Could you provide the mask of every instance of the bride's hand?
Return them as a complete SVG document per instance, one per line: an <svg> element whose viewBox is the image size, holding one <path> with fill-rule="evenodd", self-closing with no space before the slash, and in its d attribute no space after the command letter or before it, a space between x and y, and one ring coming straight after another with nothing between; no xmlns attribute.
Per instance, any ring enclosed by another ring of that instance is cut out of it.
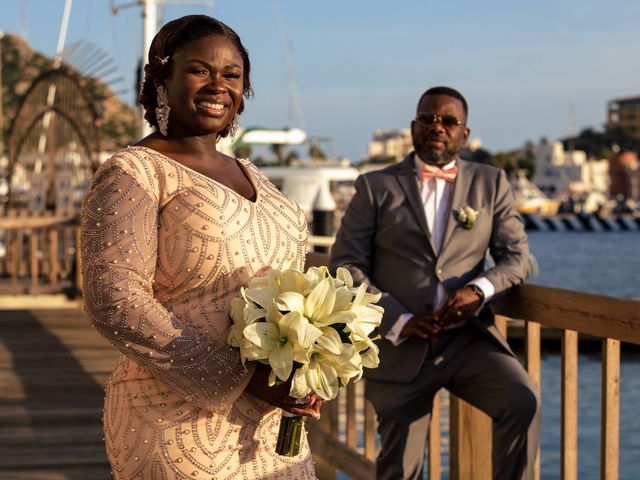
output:
<svg viewBox="0 0 640 480"><path fill-rule="evenodd" d="M258 363L252 377L247 386L246 390L254 396L266 402L296 415L312 417L316 419L320 419L320 408L324 400L314 393L311 394L307 403L299 403L300 401L289 395L291 385L289 381L276 386L270 387L268 383L270 368L262 364Z"/></svg>

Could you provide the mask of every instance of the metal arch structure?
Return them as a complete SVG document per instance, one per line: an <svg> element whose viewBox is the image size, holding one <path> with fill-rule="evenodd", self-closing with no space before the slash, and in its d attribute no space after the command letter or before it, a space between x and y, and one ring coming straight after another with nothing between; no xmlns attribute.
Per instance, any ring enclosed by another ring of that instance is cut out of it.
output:
<svg viewBox="0 0 640 480"><path fill-rule="evenodd" d="M77 212L80 207L83 194L97 166L100 147L99 125L100 115L95 103L77 75L64 66L44 73L35 79L21 100L10 128L8 141L9 167L9 191L8 208L26 209L32 213L48 211L67 214Z"/></svg>

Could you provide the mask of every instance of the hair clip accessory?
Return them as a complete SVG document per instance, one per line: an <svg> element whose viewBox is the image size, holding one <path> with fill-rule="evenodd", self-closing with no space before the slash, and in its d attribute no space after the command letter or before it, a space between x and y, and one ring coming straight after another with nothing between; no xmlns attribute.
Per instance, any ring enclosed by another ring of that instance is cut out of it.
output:
<svg viewBox="0 0 640 480"><path fill-rule="evenodd" d="M158 56L155 57L160 61L160 63L163 65L167 64L169 60L169 56L168 55L163 58L161 58Z"/></svg>

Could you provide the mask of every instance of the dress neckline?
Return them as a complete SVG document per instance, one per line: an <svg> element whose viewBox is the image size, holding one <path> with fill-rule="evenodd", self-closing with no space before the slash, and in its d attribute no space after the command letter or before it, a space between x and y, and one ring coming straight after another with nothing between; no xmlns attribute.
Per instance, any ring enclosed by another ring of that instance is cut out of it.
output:
<svg viewBox="0 0 640 480"><path fill-rule="evenodd" d="M128 149L142 149L162 157L188 171L191 172L209 182L213 183L218 187L228 191L250 203L254 204L257 203L260 194L255 180L244 163L245 160L236 158L232 159L236 162L251 185L255 194L255 199L252 200L239 193L232 188L208 176L197 171L162 153L152 148L140 145L136 145L132 146L129 146Z"/></svg>

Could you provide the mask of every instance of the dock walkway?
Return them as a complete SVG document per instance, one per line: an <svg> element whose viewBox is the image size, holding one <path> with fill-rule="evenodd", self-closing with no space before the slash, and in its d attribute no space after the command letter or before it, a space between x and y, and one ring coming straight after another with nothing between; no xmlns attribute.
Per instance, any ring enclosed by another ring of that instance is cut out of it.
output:
<svg viewBox="0 0 640 480"><path fill-rule="evenodd" d="M0 480L102 480L111 478L103 441L101 417L105 386L119 353L91 327L83 311L78 308L57 308L53 309L31 309L0 310Z"/></svg>

